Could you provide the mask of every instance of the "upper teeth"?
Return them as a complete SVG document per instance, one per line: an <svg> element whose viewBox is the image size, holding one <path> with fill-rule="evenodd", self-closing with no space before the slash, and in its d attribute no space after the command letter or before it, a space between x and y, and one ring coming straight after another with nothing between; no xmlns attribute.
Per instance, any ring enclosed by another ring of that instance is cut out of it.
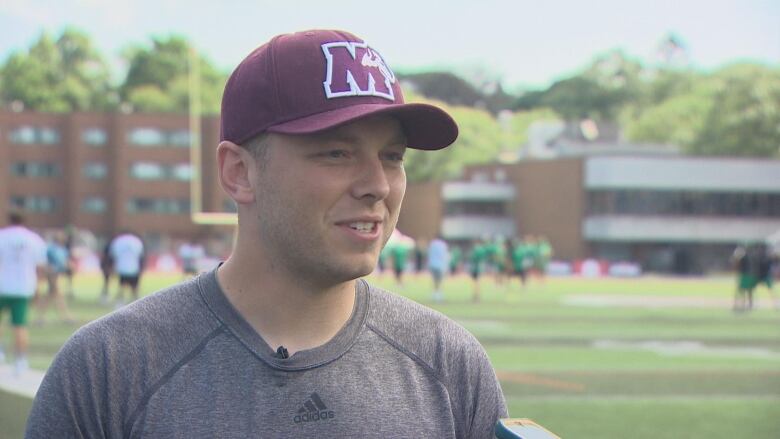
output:
<svg viewBox="0 0 780 439"><path fill-rule="evenodd" d="M354 222L349 224L349 227L362 232L368 232L372 230L375 223L371 222Z"/></svg>

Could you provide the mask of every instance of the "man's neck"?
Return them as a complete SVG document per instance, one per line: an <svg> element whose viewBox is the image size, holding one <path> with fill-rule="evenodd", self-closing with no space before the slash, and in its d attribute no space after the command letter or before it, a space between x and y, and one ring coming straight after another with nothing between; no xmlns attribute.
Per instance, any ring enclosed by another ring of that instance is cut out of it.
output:
<svg viewBox="0 0 780 439"><path fill-rule="evenodd" d="M291 355L298 351L321 346L334 337L351 316L355 300L355 280L327 287L305 284L294 278L282 275L277 272L269 273L258 268L256 260L231 256L218 270L217 277L221 287L230 302L272 349L283 345ZM252 261L251 267L243 266L241 260Z"/></svg>

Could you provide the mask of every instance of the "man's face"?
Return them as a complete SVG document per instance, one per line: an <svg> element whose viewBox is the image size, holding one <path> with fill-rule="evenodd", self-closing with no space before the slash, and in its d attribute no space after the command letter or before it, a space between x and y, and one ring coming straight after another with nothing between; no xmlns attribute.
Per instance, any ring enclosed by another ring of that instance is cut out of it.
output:
<svg viewBox="0 0 780 439"><path fill-rule="evenodd" d="M275 269L284 270L302 280L325 286L347 281L369 274L374 268L380 251L395 227L406 186L406 178L402 160L406 147L406 141L399 123L393 118L381 116L364 119L315 135L288 135L271 133L267 136L268 150L263 162L257 165L257 177L254 182L257 211L256 216L260 245Z"/></svg>

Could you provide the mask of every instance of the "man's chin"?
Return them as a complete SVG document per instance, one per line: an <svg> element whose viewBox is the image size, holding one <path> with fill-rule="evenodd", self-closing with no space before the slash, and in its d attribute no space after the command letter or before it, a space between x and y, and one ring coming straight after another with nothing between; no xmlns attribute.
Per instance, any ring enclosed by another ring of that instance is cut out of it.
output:
<svg viewBox="0 0 780 439"><path fill-rule="evenodd" d="M340 275L344 282L353 280L370 275L374 271L377 262L375 259L365 258L361 258L361 260L355 260L342 267Z"/></svg>

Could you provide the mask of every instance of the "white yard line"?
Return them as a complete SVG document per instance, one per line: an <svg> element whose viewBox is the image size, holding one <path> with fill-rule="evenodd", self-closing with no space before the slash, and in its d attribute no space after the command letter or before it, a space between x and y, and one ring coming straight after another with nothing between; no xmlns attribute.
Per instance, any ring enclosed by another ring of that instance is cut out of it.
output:
<svg viewBox="0 0 780 439"><path fill-rule="evenodd" d="M780 352L760 347L746 346L742 347L726 346L710 346L698 341L679 340L673 341L661 340L628 341L603 339L593 341L592 346L599 349L616 350L644 350L661 355L674 356L703 355L739 358L780 359Z"/></svg>
<svg viewBox="0 0 780 439"><path fill-rule="evenodd" d="M628 295L583 294L581 295L569 295L562 298L561 302L565 305L591 307L630 307L653 308L717 308L730 309L734 300L730 298L717 298L701 296L656 296L642 295L638 296ZM755 302L755 309L770 309L774 306L769 298L758 298Z"/></svg>

